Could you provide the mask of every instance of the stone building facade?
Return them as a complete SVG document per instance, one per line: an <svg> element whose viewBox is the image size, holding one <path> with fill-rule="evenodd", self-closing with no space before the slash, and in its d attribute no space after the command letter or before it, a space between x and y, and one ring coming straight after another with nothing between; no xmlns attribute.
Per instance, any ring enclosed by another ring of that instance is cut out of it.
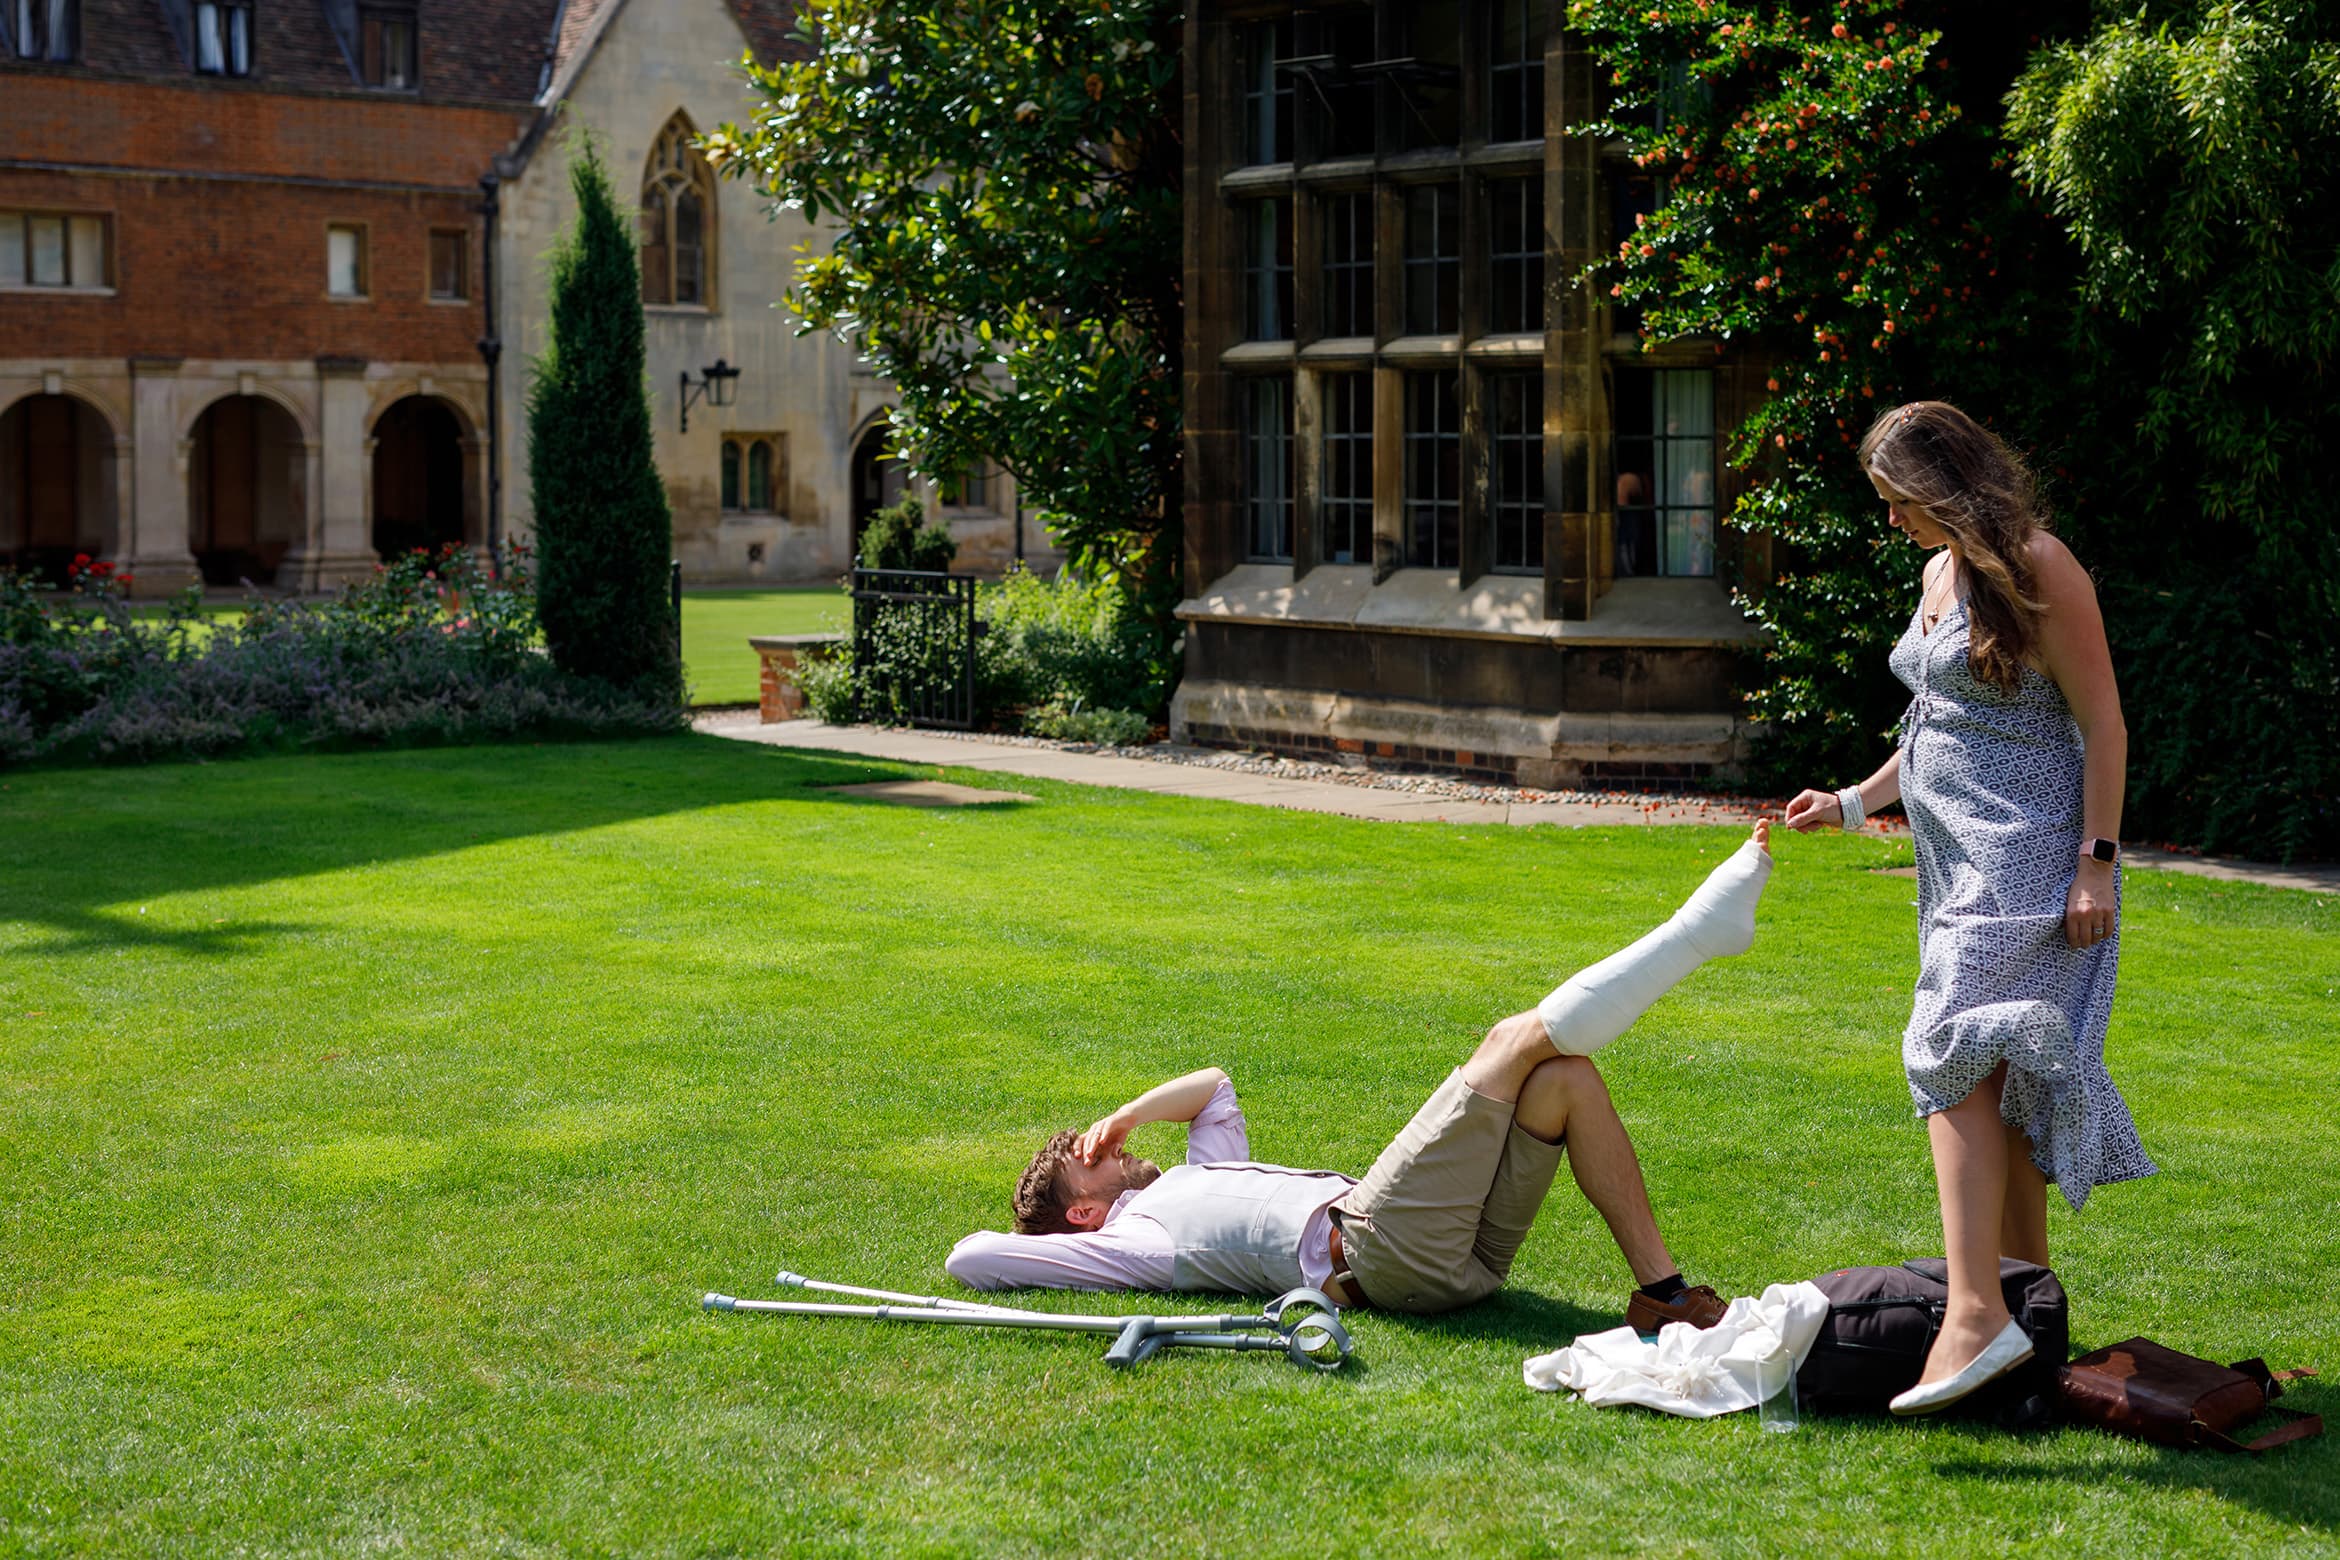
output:
<svg viewBox="0 0 2340 1560"><path fill-rule="evenodd" d="M834 337L798 335L780 307L805 224L768 213L745 184L711 179L688 138L753 108L739 62L793 49L794 0L13 0L0 7L0 563L57 576L76 553L116 560L148 595L197 580L313 592L363 574L386 553L528 534L527 363L546 343L545 253L570 212L564 132L573 126L598 135L622 202L639 202L653 419L687 578L713 582L831 578L850 560L858 519L907 485L886 450L888 393ZM949 496L918 490L961 538L964 564L1004 563L1016 536L1012 484L980 475ZM680 381L720 359L741 370L730 406L695 405L683 432Z"/></svg>
<svg viewBox="0 0 2340 1560"><path fill-rule="evenodd" d="M1757 633L1729 598L1733 582L1758 591L1769 567L1761 547L1719 525L1739 488L1716 443L1760 391L1762 367L1705 343L1644 352L1636 321L1573 279L1652 207L1656 191L1615 149L1564 131L1599 106L1594 62L1563 30L1560 0L1328 0L1319 4L1201 0L1187 20L1187 390L1185 672L1172 728L1189 739L1533 784L1678 783L1729 770L1746 751L1738 678Z"/></svg>
<svg viewBox="0 0 2340 1560"><path fill-rule="evenodd" d="M567 0L540 113L502 168L499 263L510 284L506 349L523 362L544 350L550 312L541 257L573 214L564 137L577 130L596 136L622 199L639 201L656 461L664 474L686 579L731 581L831 579L849 566L861 520L913 488L960 541L959 568L996 571L1015 554L1013 479L985 472L946 495L907 480L888 452L891 387L857 362L850 345L830 335L798 335L796 319L781 305L801 245L824 241L798 212L775 211L744 181L716 178L689 140L725 122L746 122L758 103L738 65L745 53L768 61L802 47L790 34L792 6L734 0ZM504 401L512 518L524 530L529 520L523 407L515 394ZM685 376L695 384L718 361L739 370L728 407L699 398L684 419ZM1026 526L1026 556L1038 564L1052 558L1039 525Z"/></svg>
<svg viewBox="0 0 2340 1560"><path fill-rule="evenodd" d="M431 26L436 9L408 4L217 4L180 0L41 0L0 10L0 561L55 574L75 552L117 559L148 592L247 578L297 589L324 588L370 567L383 547L463 539L480 525L485 415L476 179L523 125L541 62L470 46L547 8L551 0L487 0L466 10L463 33Z"/></svg>

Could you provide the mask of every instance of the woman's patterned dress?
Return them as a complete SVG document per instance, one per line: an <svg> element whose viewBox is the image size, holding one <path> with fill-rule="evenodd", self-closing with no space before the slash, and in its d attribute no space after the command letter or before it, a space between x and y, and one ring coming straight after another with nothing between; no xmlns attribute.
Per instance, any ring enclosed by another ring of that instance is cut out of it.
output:
<svg viewBox="0 0 2340 1560"><path fill-rule="evenodd" d="M2119 959L2118 883L2114 934L2090 949L2073 948L2064 936L2065 897L2077 867L2082 827L2082 737L2059 687L2035 668L2026 667L2019 690L2008 694L1970 671L1968 622L1960 601L1926 634L1916 614L1891 653L1891 668L1914 693L1900 736L1901 798L1915 838L1919 890L1921 970L1902 1050L1917 1112L1926 1116L1959 1103L2002 1060L2008 1064L2001 1117L2029 1134L2035 1163L2079 1210L2093 1187L2153 1174L2129 1111L2103 1065L2103 1048Z"/></svg>

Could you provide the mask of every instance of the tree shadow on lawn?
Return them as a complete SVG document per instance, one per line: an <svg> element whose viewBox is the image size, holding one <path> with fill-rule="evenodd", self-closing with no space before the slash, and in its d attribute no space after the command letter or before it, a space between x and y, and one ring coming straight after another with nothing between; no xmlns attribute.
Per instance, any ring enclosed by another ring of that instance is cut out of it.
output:
<svg viewBox="0 0 2340 1560"><path fill-rule="evenodd" d="M2160 1490L2201 1493L2232 1504L2254 1508L2275 1521L2328 1531L2340 1528L2340 1447L2320 1439L2286 1445L2257 1456L2202 1449L2142 1447L2146 1460L2097 1463L2074 1457L2030 1463L2005 1463L1972 1458L1948 1458L1933 1465L1939 1476L2016 1485L2079 1484L2141 1485ZM2331 1393L2295 1387L2286 1397L2285 1407L2302 1406L2309 1412L2327 1412L2321 1399ZM1978 1439L2003 1435L1985 1425L1959 1425ZM2273 1427L2271 1419L2251 1426L2254 1434Z"/></svg>
<svg viewBox="0 0 2340 1560"><path fill-rule="evenodd" d="M206 890L226 890L753 801L816 799L834 806L886 805L822 791L823 787L928 775L932 769L848 756L786 752L695 734L627 742L421 749L240 759L216 763L22 772L5 777L9 796L0 819L0 918L40 926L52 935L19 951L43 956L163 949L214 960L254 951L268 941L313 930L295 921L254 920L188 927L141 916L141 903Z"/></svg>

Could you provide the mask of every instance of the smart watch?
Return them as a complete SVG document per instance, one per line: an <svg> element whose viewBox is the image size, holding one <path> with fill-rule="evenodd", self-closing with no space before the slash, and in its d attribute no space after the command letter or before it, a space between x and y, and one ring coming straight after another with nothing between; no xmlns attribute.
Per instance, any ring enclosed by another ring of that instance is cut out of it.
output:
<svg viewBox="0 0 2340 1560"><path fill-rule="evenodd" d="M2118 860L2119 846L2117 841L2101 837L2092 837L2081 844L2080 854L2084 857L2106 864L2113 864Z"/></svg>

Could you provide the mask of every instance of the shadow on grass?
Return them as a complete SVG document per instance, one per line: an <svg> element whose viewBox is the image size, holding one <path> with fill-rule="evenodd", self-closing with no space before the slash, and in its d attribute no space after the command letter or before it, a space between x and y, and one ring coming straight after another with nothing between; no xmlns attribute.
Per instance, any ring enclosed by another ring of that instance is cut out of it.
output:
<svg viewBox="0 0 2340 1560"><path fill-rule="evenodd" d="M194 892L231 889L758 800L818 800L834 806L885 805L824 794L823 787L926 775L932 770L847 756L778 751L696 734L618 743L423 749L8 774L0 820L0 917L43 928L52 935L27 951L69 955L161 948L207 959L233 958L310 927L261 919L191 928L142 917L142 903Z"/></svg>
<svg viewBox="0 0 2340 1560"><path fill-rule="evenodd" d="M1934 1472L1944 1477L2016 1485L2086 1485L2141 1486L2181 1493L2191 1492L2254 1509L2279 1522L2329 1531L2340 1528L2340 1447L2325 1439L2283 1445L2262 1455L2229 1454L2210 1449L2150 1448L2147 1460L2100 1464L2073 1457L2014 1464L1966 1458L1947 1458L1934 1464ZM2326 1412L2320 1399L2331 1394L2296 1391L2286 1395L2286 1406L2300 1406L2309 1412ZM1985 1426L1962 1427L1978 1439L2001 1434ZM2252 1427L2263 1432L2272 1422Z"/></svg>
<svg viewBox="0 0 2340 1560"><path fill-rule="evenodd" d="M1359 1314L1430 1336L1515 1343L1528 1353L1540 1353L1563 1345L1580 1335L1613 1329L1623 1323L1622 1313L1596 1312L1525 1289L1504 1289L1484 1302L1456 1311L1430 1315L1367 1308Z"/></svg>

